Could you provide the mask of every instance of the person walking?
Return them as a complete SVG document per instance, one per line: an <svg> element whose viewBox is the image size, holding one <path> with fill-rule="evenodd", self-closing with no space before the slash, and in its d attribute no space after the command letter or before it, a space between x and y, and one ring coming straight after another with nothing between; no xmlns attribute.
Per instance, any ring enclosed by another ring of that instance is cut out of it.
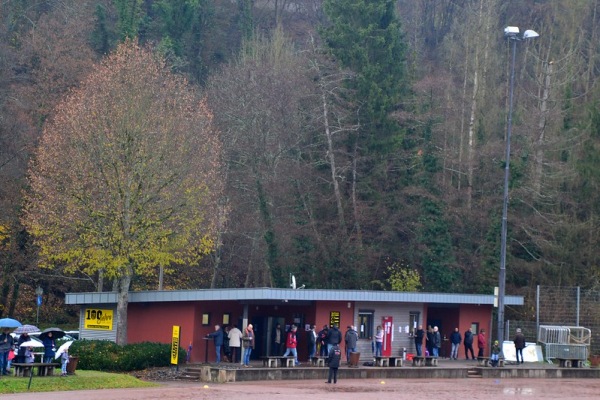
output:
<svg viewBox="0 0 600 400"><path fill-rule="evenodd" d="M521 359L520 363L523 364L524 362L523 354L523 350L525 347L525 338L520 328L518 328L517 327L516 334L513 341L515 346L516 352L516 360L518 364Z"/></svg>
<svg viewBox="0 0 600 400"><path fill-rule="evenodd" d="M337 384L337 376L338 370L341 360L341 350L339 345L334 345L329 353L327 363L329 367L328 381L326 383L332 384L331 383Z"/></svg>
<svg viewBox="0 0 600 400"><path fill-rule="evenodd" d="M224 339L224 335L222 330L221 329L220 324L219 326L218 324L214 326L215 331L206 335L207 338L213 338L215 347L216 357L216 364L220 363L221 359L221 349L223 345Z"/></svg>
<svg viewBox="0 0 600 400"><path fill-rule="evenodd" d="M228 334L229 340L229 345L231 349L231 363L235 363L238 358L241 362L240 351L241 343L243 335L241 331L238 328L235 324L232 329L231 328Z"/></svg>
<svg viewBox="0 0 600 400"><path fill-rule="evenodd" d="M441 335L437 326L434 326L433 331L433 344L432 342L433 357L439 357L439 350L441 347Z"/></svg>
<svg viewBox="0 0 600 400"><path fill-rule="evenodd" d="M464 342L465 354L467 361L469 358L469 352L471 353L471 357L473 360L475 359L473 345L474 336L473 338L472 328L468 328L465 332L464 337Z"/></svg>
<svg viewBox="0 0 600 400"><path fill-rule="evenodd" d="M348 328L345 334L345 341L347 361L349 364L350 360L350 354L357 351L358 334L352 325L347 327Z"/></svg>
<svg viewBox="0 0 600 400"><path fill-rule="evenodd" d="M244 367L250 367L249 362L250 364L250 359L252 351L255 345L255 337L252 324L248 324L248 325L244 332L242 339L244 349L243 362Z"/></svg>
<svg viewBox="0 0 600 400"><path fill-rule="evenodd" d="M452 344L450 359L452 359L457 360L458 354L458 350L462 341L462 337L457 326L454 331L450 336L451 346Z"/></svg>
<svg viewBox="0 0 600 400"><path fill-rule="evenodd" d="M422 349L423 341L425 333L422 325L419 325L417 330L416 330L414 339L416 352L417 357L421 357L422 355Z"/></svg>
<svg viewBox="0 0 600 400"><path fill-rule="evenodd" d="M477 336L478 352L478 357L484 357L484 353L487 341L486 338L484 329L481 329L479 335Z"/></svg>
<svg viewBox="0 0 600 400"><path fill-rule="evenodd" d="M286 344L286 351L282 357L286 357L291 354L294 357L295 365L299 365L297 354L297 336L296 338L297 327L293 324L290 330L287 335Z"/></svg>

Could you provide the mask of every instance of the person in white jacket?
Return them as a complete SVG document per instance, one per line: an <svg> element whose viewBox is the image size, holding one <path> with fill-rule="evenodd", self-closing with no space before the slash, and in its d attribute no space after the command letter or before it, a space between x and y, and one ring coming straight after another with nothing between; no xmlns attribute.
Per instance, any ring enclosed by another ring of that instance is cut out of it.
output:
<svg viewBox="0 0 600 400"><path fill-rule="evenodd" d="M242 332L238 328L235 324L228 334L229 342L229 346L231 349L231 363L235 363L236 359L240 359L240 354L241 340L243 336Z"/></svg>

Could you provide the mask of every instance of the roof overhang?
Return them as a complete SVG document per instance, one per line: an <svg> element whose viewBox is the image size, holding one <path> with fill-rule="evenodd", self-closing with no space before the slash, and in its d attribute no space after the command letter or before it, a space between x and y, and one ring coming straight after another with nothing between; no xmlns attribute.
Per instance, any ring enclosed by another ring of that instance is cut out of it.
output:
<svg viewBox="0 0 600 400"><path fill-rule="evenodd" d="M426 303L431 304L457 304L494 305L494 295L447 293L406 292L384 291L348 290L306 289L253 288L234 289L207 289L160 291L138 291L129 293L129 303L158 302L211 301L229 301L252 302L269 300L274 301L293 302L334 301L369 302ZM96 305L117 303L117 292L84 292L82 293L66 293L65 303L72 305L83 305L92 304ZM523 296L510 296L506 295L504 301L505 305L513 306L524 305Z"/></svg>

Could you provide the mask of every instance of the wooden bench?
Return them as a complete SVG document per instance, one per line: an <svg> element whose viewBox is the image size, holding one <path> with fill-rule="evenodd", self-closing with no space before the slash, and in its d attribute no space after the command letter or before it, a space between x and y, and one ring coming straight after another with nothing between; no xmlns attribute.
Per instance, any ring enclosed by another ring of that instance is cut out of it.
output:
<svg viewBox="0 0 600 400"><path fill-rule="evenodd" d="M413 359L413 366L419 366L417 367L428 366L433 366L437 367L438 365L438 358L429 356L425 357L420 356L414 356Z"/></svg>
<svg viewBox="0 0 600 400"><path fill-rule="evenodd" d="M559 366L565 368L572 368L570 367L576 368L580 368L584 366L584 360L578 359L558 358L555 359L559 361Z"/></svg>
<svg viewBox="0 0 600 400"><path fill-rule="evenodd" d="M403 365L403 360L402 356L397 356L399 357L390 357L389 360L389 366L400 367L404 366Z"/></svg>
<svg viewBox="0 0 600 400"><path fill-rule="evenodd" d="M375 359L375 366L384 367L390 366L389 365L389 357L384 357L376 356Z"/></svg>
<svg viewBox="0 0 600 400"><path fill-rule="evenodd" d="M486 367L487 367L490 365L489 360L490 362L489 357L477 357L477 361L479 366Z"/></svg>
<svg viewBox="0 0 600 400"><path fill-rule="evenodd" d="M32 372L32 368L37 368L37 376L53 376L55 367L60 367L60 363L12 363L11 366L14 367L14 377L25 376L29 376Z"/></svg>
<svg viewBox="0 0 600 400"><path fill-rule="evenodd" d="M477 360L478 361L478 365L484 367L488 367L492 366L492 360L488 357L478 357ZM505 363L505 362L504 358L500 357L499 356L498 363L498 367L504 367Z"/></svg>
<svg viewBox="0 0 600 400"><path fill-rule="evenodd" d="M321 356L313 356L312 358L311 356L310 362L312 366L321 367L325 367L326 363L326 359L329 357Z"/></svg>

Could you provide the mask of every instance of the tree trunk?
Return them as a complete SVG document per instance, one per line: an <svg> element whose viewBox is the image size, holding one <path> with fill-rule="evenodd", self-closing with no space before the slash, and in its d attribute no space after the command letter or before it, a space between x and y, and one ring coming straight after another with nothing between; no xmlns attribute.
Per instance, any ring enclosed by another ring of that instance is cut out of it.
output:
<svg viewBox="0 0 600 400"><path fill-rule="evenodd" d="M117 327L116 344L123 345L127 344L127 324L128 296L133 272L131 266L127 266L123 274L119 279L117 295L117 313L116 317L117 321Z"/></svg>
<svg viewBox="0 0 600 400"><path fill-rule="evenodd" d="M543 92L540 105L540 119L538 125L538 133L535 145L535 168L533 180L534 196L540 196L541 192L541 185L543 169L544 155L544 150L543 148L545 140L546 127L546 123L548 115L548 102L553 66L552 62L548 62L545 67L545 75Z"/></svg>

